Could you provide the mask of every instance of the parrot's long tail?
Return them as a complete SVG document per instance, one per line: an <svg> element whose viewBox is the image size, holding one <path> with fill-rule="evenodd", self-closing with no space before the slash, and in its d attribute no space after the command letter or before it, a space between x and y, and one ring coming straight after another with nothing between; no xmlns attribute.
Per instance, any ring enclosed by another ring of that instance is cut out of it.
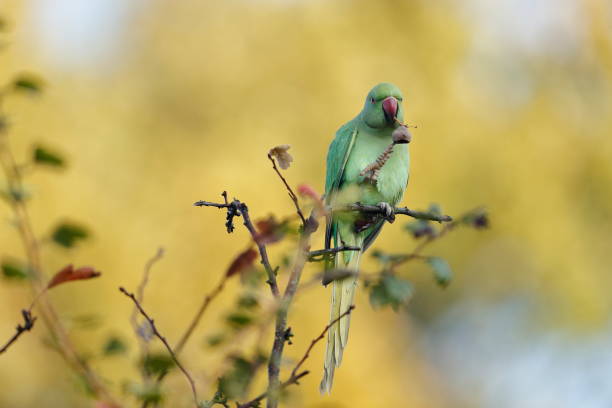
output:
<svg viewBox="0 0 612 408"><path fill-rule="evenodd" d="M344 349L347 345L350 320L350 314L342 318L329 329L324 365L324 375L320 385L320 390L321 394L330 393L333 382L335 368L340 366ZM333 283L330 317L330 323L337 319L350 308L353 303L357 282L357 276L353 276L332 282ZM339 253L336 257L335 264L336 268L346 269L358 272L361 251Z"/></svg>

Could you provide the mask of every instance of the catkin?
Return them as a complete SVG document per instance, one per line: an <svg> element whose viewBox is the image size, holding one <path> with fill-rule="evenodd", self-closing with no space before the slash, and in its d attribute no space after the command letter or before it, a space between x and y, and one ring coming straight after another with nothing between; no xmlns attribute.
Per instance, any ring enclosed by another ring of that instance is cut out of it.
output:
<svg viewBox="0 0 612 408"><path fill-rule="evenodd" d="M394 147L396 143L391 143L376 159L376 160L361 171L360 176L366 176L369 172L368 178L374 181L377 181L380 169L383 167L390 157Z"/></svg>

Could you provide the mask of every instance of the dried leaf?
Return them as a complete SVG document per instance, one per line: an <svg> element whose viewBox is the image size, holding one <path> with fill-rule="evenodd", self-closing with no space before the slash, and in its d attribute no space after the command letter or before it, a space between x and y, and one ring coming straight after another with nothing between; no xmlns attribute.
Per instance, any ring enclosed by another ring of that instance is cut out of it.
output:
<svg viewBox="0 0 612 408"><path fill-rule="evenodd" d="M284 145L280 145L273 148L269 151L268 155L277 159L280 167L285 170L289 168L290 164L293 160L293 158L288 152L291 146L286 144Z"/></svg>
<svg viewBox="0 0 612 408"><path fill-rule="evenodd" d="M58 272L55 275L48 283L47 288L49 289L63 283L75 280L81 280L94 278L99 276L102 274L99 272L94 270L94 268L86 266L75 269L72 264L68 265Z"/></svg>
<svg viewBox="0 0 612 408"><path fill-rule="evenodd" d="M399 144L403 144L410 143L412 138L411 134L409 133L408 128L404 125L399 125L392 133L392 139L394 143Z"/></svg>
<svg viewBox="0 0 612 408"><path fill-rule="evenodd" d="M240 273L251 267L257 257L257 252L251 247L241 253L237 256L229 267L226 272L226 277L230 277L238 273Z"/></svg>

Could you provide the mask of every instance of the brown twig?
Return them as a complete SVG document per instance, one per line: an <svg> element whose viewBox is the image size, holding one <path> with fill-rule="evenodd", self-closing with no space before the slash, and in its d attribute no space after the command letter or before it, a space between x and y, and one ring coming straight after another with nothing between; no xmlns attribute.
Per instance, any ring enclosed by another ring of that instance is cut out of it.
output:
<svg viewBox="0 0 612 408"><path fill-rule="evenodd" d="M22 197L13 196L8 200L14 216L16 225L25 251L29 269L32 273L32 288L37 298L41 317L51 335L57 344L57 350L70 367L81 375L94 395L116 407L120 406L114 399L107 389L105 384L101 381L89 365L79 354L68 335L66 328L62 324L54 307L46 295L43 273L38 240L34 232L28 208L25 201ZM24 191L21 173L9 145L6 126L0 126L0 164L5 174L9 190L12 195L16 194L20 195ZM4 98L0 97L0 121L4 120L5 116L1 106Z"/></svg>
<svg viewBox="0 0 612 408"><path fill-rule="evenodd" d="M309 374L309 371L306 370L299 373L298 372L301 367L309 357L311 352L315 345L325 337L325 335L333 325L337 323L343 318L347 316L356 308L352 304L347 310L327 325L318 337L312 340L309 346L302 357L294 367L288 379L280 385L280 389L283 389L288 386L294 384L298 384L301 378ZM268 390L250 401L243 404L237 404L237 408L250 408L255 406L269 395Z"/></svg>
<svg viewBox="0 0 612 408"><path fill-rule="evenodd" d="M267 408L276 408L278 405L278 390L281 385L279 380L281 359L287 337L287 321L288 311L299 284L302 272L309 255L311 235L317 230L319 224L317 219L320 215L316 207L306 222L300 236L296 256L288 282L280 304L276 319L274 340L268 366L268 373Z"/></svg>
<svg viewBox="0 0 612 408"><path fill-rule="evenodd" d="M226 282L229 276L225 275L224 276L216 287L209 293L205 297L203 301L188 327L175 346L174 351L177 355L181 352L187 341L188 341L196 327L197 327L203 315L212 301L219 295L224 288Z"/></svg>
<svg viewBox="0 0 612 408"><path fill-rule="evenodd" d="M236 216L242 216L244 224L258 248L262 264L267 274L268 279L267 282L270 287L273 294L276 298L281 297L276 278L276 275L269 261L266 245L257 239L258 234L250 218L247 205L237 200L234 200L230 203L218 203L203 201L194 202L194 206L199 206L214 207L222 209L224 208L228 210L227 220L228 231L233 228L232 219Z"/></svg>
<svg viewBox="0 0 612 408"><path fill-rule="evenodd" d="M274 170L281 180L285 186L289 195L295 206L297 213L302 221L302 225L306 225L306 220L300 207L299 202L297 197L280 171L277 167L275 160L269 152L267 156L271 162Z"/></svg>
<svg viewBox="0 0 612 408"><path fill-rule="evenodd" d="M179 361L171 346L169 344L166 339L158 330L153 319L146 313L134 295L122 287L119 287L119 291L131 299L140 313L148 322L155 336L163 343L177 367L181 370L188 381L190 385L196 407L200 406L195 383L195 382L189 373Z"/></svg>
<svg viewBox="0 0 612 408"><path fill-rule="evenodd" d="M0 350L0 354L4 353L23 333L32 329L37 318L32 316L30 310L22 309L22 314L24 321L23 325L19 324L16 328L16 332L15 333Z"/></svg>

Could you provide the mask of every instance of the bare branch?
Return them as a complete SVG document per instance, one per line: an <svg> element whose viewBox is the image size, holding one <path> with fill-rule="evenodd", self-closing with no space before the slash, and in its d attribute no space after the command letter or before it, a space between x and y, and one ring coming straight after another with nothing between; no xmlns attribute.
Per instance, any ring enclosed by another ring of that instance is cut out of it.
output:
<svg viewBox="0 0 612 408"><path fill-rule="evenodd" d="M120 292L130 298L141 314L149 323L154 335L162 342L171 356L174 362L184 374L190 385L192 392L196 408L199 406L199 402L196 388L194 380L186 369L179 361L171 346L169 344L165 338L158 330L155 325L154 321L144 310L134 295L135 294L130 293L122 287L119 287Z"/></svg>
<svg viewBox="0 0 612 408"><path fill-rule="evenodd" d="M208 294L205 297L200 307L196 313L187 329L181 337L178 342L174 349L174 351L177 355L181 352L187 341L188 341L196 327L197 327L203 315L212 301L220 294L223 289L228 278L226 274L224 276L217 286Z"/></svg>
<svg viewBox="0 0 612 408"><path fill-rule="evenodd" d="M230 233L230 226L233 231L233 225L232 223L233 217L242 215L243 219L243 223L251 235L258 248L260 255L261 261L267 274L268 279L267 282L270 287L273 294L276 298L280 298L280 293L276 279L276 275L270 264L267 252L266 245L257 239L258 234L250 218L247 205L237 200L233 200L231 203L227 203L227 198L225 203L218 203L203 201L194 202L194 206L203 206L221 208L226 208L228 212L226 225Z"/></svg>
<svg viewBox="0 0 612 408"><path fill-rule="evenodd" d="M286 180L277 167L275 160L269 152L268 154L268 158L271 162L274 170L281 180L285 186L287 190L289 195L295 206L297 213L301 220L303 225L305 226L306 220L300 207L298 199L296 195L291 188Z"/></svg>
<svg viewBox="0 0 612 408"><path fill-rule="evenodd" d="M32 316L30 310L23 309L22 314L24 321L23 325L19 324L16 328L16 332L0 350L0 354L4 353L23 333L32 329L37 318Z"/></svg>
<svg viewBox="0 0 612 408"><path fill-rule="evenodd" d="M281 359L285 343L287 339L287 321L288 311L299 284L302 272L310 252L310 240L311 236L318 228L319 223L317 219L320 215L315 207L306 222L300 236L296 257L292 269L276 318L274 341L268 367L268 393L267 408L276 408L278 405L278 390L281 385L279 381Z"/></svg>
<svg viewBox="0 0 612 408"><path fill-rule="evenodd" d="M280 389L283 389L292 384L299 384L299 380L310 373L306 370L298 373L299 370L310 355L310 353L316 344L323 339L325 335L333 325L339 322L343 318L347 316L356 308L353 304L346 311L331 322L326 326L319 336L312 340L309 346L302 357L294 367L289 378L280 385ZM270 391L266 391L250 401L243 404L237 404L237 408L249 408L257 406L259 402L268 397Z"/></svg>

